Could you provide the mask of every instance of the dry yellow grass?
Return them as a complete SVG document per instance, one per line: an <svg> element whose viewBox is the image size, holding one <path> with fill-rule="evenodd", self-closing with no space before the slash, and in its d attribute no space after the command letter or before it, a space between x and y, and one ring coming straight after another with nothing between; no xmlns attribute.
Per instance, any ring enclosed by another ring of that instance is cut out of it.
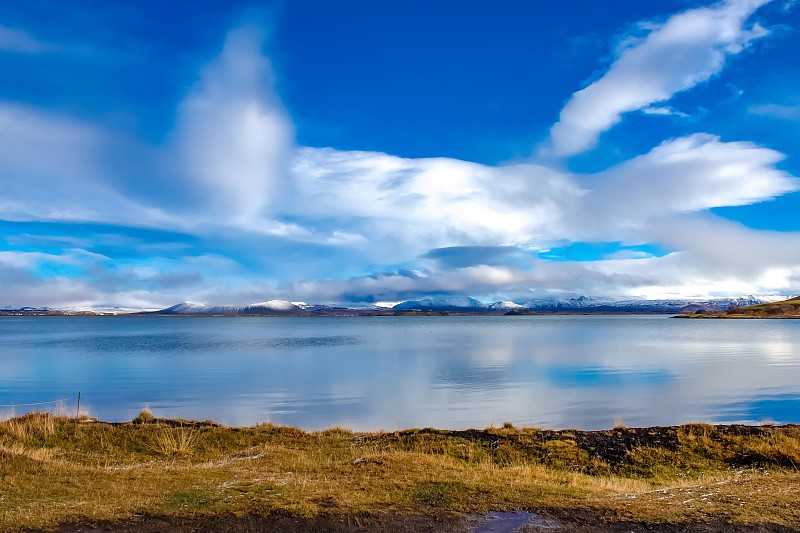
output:
<svg viewBox="0 0 800 533"><path fill-rule="evenodd" d="M37 439L42 440L52 436L55 432L55 417L48 414L38 413L32 413L19 417L13 417L0 423L0 432L10 435L16 440L22 442L27 442Z"/></svg>
<svg viewBox="0 0 800 533"><path fill-rule="evenodd" d="M622 428L603 433L553 432L507 427L471 432L424 430L362 434L340 429L312 432L270 425L232 429L205 423L160 421L151 417L136 424L79 423L45 414L33 414L0 422L0 530L54 527L65 521L121 519L138 514L173 516L224 513L267 513L278 510L308 517L319 513L444 512L471 513L524 508L541 511L591 508L622 519L657 522L722 520L735 523L800 524L800 476L796 462L800 456L800 431L795 427L769 427L737 432L700 424L652 433L654 441L631 447L618 462L589 451L589 444L648 436L648 432Z"/></svg>

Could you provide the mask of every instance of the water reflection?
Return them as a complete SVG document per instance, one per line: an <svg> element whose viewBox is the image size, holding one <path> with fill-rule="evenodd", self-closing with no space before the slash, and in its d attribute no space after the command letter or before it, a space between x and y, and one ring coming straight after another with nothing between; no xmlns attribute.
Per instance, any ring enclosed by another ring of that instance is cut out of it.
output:
<svg viewBox="0 0 800 533"><path fill-rule="evenodd" d="M223 318L144 318L0 317L0 404L45 401L80 392L95 416L108 420L130 420L147 404L157 415L210 419L237 425L268 421L314 428L342 425L358 429L392 429L414 426L462 428L510 422L547 427L607 428L621 421L628 425L672 424L693 421L800 421L800 321L746 321L672 320L666 317L554 316L542 317Z"/></svg>

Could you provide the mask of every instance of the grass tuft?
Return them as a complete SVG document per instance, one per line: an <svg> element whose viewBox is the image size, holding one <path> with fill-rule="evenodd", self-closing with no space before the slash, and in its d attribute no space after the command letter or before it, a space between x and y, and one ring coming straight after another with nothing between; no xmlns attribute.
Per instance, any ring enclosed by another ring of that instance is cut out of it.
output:
<svg viewBox="0 0 800 533"><path fill-rule="evenodd" d="M152 447L155 451L164 456L187 455L193 452L199 433L196 429L184 427L169 427L162 428L152 437Z"/></svg>
<svg viewBox="0 0 800 533"><path fill-rule="evenodd" d="M135 424L143 424L152 423L155 421L155 417L149 409L145 408L139 413L139 415L131 421Z"/></svg>

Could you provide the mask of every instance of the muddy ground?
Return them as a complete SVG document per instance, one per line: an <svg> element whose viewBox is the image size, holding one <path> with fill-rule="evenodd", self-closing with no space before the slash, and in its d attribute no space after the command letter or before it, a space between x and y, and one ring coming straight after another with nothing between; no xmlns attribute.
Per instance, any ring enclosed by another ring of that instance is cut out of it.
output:
<svg viewBox="0 0 800 533"><path fill-rule="evenodd" d="M677 450L679 443L678 436L679 426L657 426L637 428L618 427L613 429L592 431L576 430L543 430L536 436L537 440L546 441L570 439L575 441L578 447L588 452L591 457L596 457L612 465L618 465L625 462L630 450L641 447L658 448ZM494 431L473 429L465 430L442 430L427 428L400 431L370 438L376 441L383 440L398 440L408 435L426 433L456 437L498 445L509 442L524 446L524 440L529 436L515 432L505 435ZM727 435L736 436L770 436L775 430L776 426L765 425L761 426L731 424L729 425L714 425L709 437L720 439ZM797 427L790 423L779 427L786 428ZM797 465L782 465L795 467Z"/></svg>

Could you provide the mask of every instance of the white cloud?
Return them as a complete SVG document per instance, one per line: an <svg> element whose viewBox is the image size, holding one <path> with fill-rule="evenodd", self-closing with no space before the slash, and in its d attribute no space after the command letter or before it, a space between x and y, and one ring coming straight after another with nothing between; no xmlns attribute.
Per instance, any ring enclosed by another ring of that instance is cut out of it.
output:
<svg viewBox="0 0 800 533"><path fill-rule="evenodd" d="M180 107L179 143L185 165L188 190L193 186L201 188L201 204L215 213L236 219L249 220L270 205L274 206L285 192L287 166L293 143L293 127L274 90L270 62L261 52L264 36L258 28L246 27L231 32L226 39L221 55L203 70L203 76Z"/></svg>
<svg viewBox="0 0 800 533"><path fill-rule="evenodd" d="M463 244L473 245L529 242L535 239L544 227L558 223L562 214L578 201L584 191L567 175L539 165L520 165L493 167L446 158L424 159L407 159L380 153L339 151L331 149L301 148L296 156L293 171L295 198L284 210L284 214L341 225L336 231L362 236L346 242L367 244L386 260L403 260L432 248Z"/></svg>
<svg viewBox="0 0 800 533"><path fill-rule="evenodd" d="M252 216L249 223L235 226L235 233L263 234L282 239L301 254L309 242L340 249L326 265L400 264L412 262L432 248L452 246L511 245L534 251L566 241L624 241L631 244L655 242L681 253L665 257L577 264L534 261L514 267L480 265L432 272L413 278L401 274L299 283L278 279L246 289L255 280L229 264L213 268L214 288L196 276L207 269L188 260L178 265L151 258L170 274L169 285L154 287L160 281L141 276L113 277L99 286L81 285L87 292L78 303L126 303L120 294L154 306L191 297L213 302L274 296L315 301L361 296L392 301L434 291L521 295L533 287L601 293L662 294L678 290L682 282L692 294L717 291L723 279L731 289L782 290L799 275L793 270L800 260L790 251L800 249L796 234L775 234L700 224L692 214L717 206L740 205L766 200L798 189L798 180L774 167L784 155L746 142L722 142L714 136L700 134L665 142L646 154L594 175L569 174L539 165L524 164L495 167L444 158L408 159L380 153L298 148L290 172L291 200L269 208L263 217ZM164 214L175 200L168 198L148 211L122 192L96 162L95 153L104 147L102 132L81 124L36 112L0 106L0 152L2 157L4 202L25 207L27 219L79 220L179 228L233 245L230 221L178 216L200 206L191 197L177 213ZM747 242L748 253L727 253L730 242ZM78 297L77 284L66 280L67 294ZM248 254L270 253L253 246L253 239L247 241ZM301 277L309 269L299 263L294 278ZM14 219L7 210L2 217ZM754 248L760 260L753 261Z"/></svg>
<svg viewBox="0 0 800 533"><path fill-rule="evenodd" d="M341 301L343 295L350 300L397 301L418 297L419 295L440 293L480 295L500 295L504 298L513 298L519 301L531 297L532 289L544 287L556 291L581 291L587 294L623 294L643 285L654 284L658 279L647 274L645 270L634 273L603 272L590 263L556 263L531 259L530 269L524 269L501 266L477 265L440 271L429 271L413 276L397 273L384 273L350 278L299 282L281 288L278 293L291 294L317 301Z"/></svg>
<svg viewBox="0 0 800 533"><path fill-rule="evenodd" d="M651 106L641 109L642 113L650 115L663 116L676 116L681 118L685 118L689 116L688 114L677 110L672 108L668 106Z"/></svg>
<svg viewBox="0 0 800 533"><path fill-rule="evenodd" d="M800 288L800 235L751 230L707 216L709 208L750 204L798 190L798 179L776 168L784 155L748 142L727 142L703 133L666 141L642 156L589 176L533 164L491 166L445 158L409 159L382 153L293 146L293 128L272 86L270 63L260 52L262 36L251 28L230 33L220 56L208 66L181 106L173 144L158 149L95 126L28 107L0 103L0 219L14 220L86 221L184 231L266 264L288 262L290 275L245 272L234 260L212 254L175 258L182 250L153 248L146 265L103 270L104 258L73 251L66 256L27 255L13 251L1 256L3 297L24 295L5 288L30 285L32 295L52 295L51 305L103 303L164 305L189 298L218 303L240 303L278 297L316 302L359 298L394 301L434 292L523 296L535 287L599 294L709 294L727 286L731 292L759 292ZM668 107L651 105L718 72L727 54L735 53L763 31L743 28L744 21L762 2L733 1L676 15L627 48L593 90L567 104L565 112L643 74L642 95L607 104L594 128L594 137L635 100L644 113L680 113ZM628 244L658 243L675 252L663 257L614 255L603 262L555 263L535 259L534 251L572 241L622 241ZM487 266L477 256L468 267L421 269L432 262L419 259L430 249L457 246L512 246L521 252ZM43 262L65 261L90 271L84 281L64 278L41 280L25 274ZM405 265L420 271L362 275L367 265ZM648 72L635 70L649 64L667 72L647 80ZM329 271L340 279L314 279ZM282 255L268 246L279 242ZM686 54L669 63L676 51Z"/></svg>
<svg viewBox="0 0 800 533"><path fill-rule="evenodd" d="M515 165L492 167L448 159L405 159L378 153L337 151L330 149L301 149L295 160L294 175L298 197L287 214L308 219L320 218L366 238L363 243L386 262L402 261L433 248L464 245L515 245L537 249L564 240L612 241L633 239L637 242L651 242L652 237L641 232L650 222L675 213L688 213L716 207L742 205L766 200L800 189L800 181L774 166L784 158L783 154L745 142L723 142L711 135L699 134L666 142L642 156L593 175L570 175L537 165Z"/></svg>
<svg viewBox="0 0 800 533"><path fill-rule="evenodd" d="M722 142L716 137L706 134L697 134L665 142L645 154L598 174L602 185L587 196L588 209L600 218L608 218L619 224L640 222L673 212L690 212L725 206L745 205L767 200L799 189L800 181L774 166L785 157L781 153L745 142Z"/></svg>
<svg viewBox="0 0 800 533"><path fill-rule="evenodd" d="M549 145L542 151L558 156L572 155L591 148L596 142L600 134L618 123L624 113L647 108L652 104L669 100L674 94L688 89L709 79L723 68L727 56L739 53L752 41L767 35L768 31L758 24L746 27L746 22L755 11L770 0L727 0L708 7L696 8L674 15L662 24L648 26L649 33L643 39L631 41L624 45L615 61L601 78L573 95L561 111L559 121L551 128Z"/></svg>

